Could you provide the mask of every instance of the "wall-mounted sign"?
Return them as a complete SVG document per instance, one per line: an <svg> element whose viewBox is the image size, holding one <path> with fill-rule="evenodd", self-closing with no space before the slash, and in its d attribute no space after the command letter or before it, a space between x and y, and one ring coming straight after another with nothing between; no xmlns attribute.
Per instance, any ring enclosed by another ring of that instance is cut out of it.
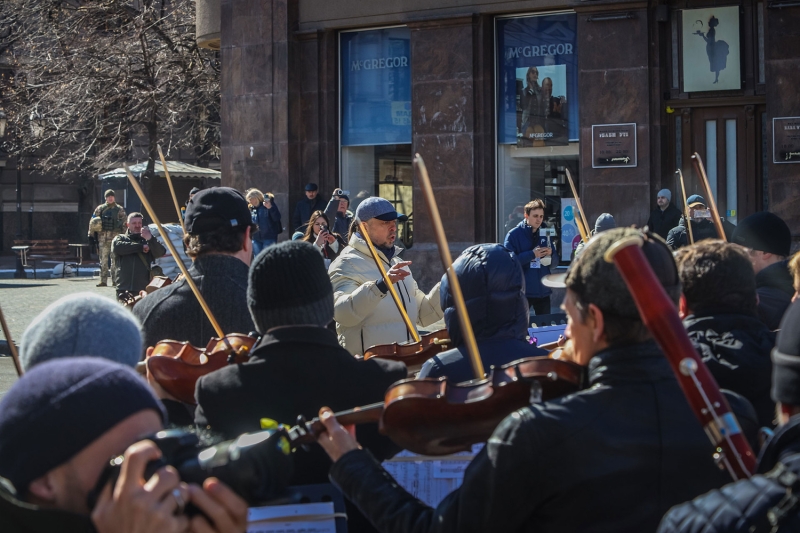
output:
<svg viewBox="0 0 800 533"><path fill-rule="evenodd" d="M592 125L592 168L633 167L637 167L637 154L636 123L627 123L623 124Z"/></svg>
<svg viewBox="0 0 800 533"><path fill-rule="evenodd" d="M498 143L503 144L515 144L520 147L540 147L566 145L571 141L577 141L579 129L578 112L577 63L577 16L573 13L503 19L497 19Z"/></svg>
<svg viewBox="0 0 800 533"><path fill-rule="evenodd" d="M682 43L683 91L688 92L730 90L741 89L740 28L740 6L732 6L682 10Z"/></svg>
<svg viewBox="0 0 800 533"><path fill-rule="evenodd" d="M773 118L773 163L800 163L800 117L781 117L779 118Z"/></svg>
<svg viewBox="0 0 800 533"><path fill-rule="evenodd" d="M341 33L340 41L341 51L341 123L342 131L341 142L342 146L405 144L411 143L411 85L410 62L410 31L406 26L384 29Z"/></svg>

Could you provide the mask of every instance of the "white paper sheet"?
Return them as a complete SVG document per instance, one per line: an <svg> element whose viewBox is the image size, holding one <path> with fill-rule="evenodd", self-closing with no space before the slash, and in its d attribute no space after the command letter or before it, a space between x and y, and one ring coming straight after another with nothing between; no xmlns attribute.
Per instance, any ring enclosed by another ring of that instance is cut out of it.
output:
<svg viewBox="0 0 800 533"><path fill-rule="evenodd" d="M336 529L334 513L334 507L332 502L257 507L248 509L248 522L247 533L335 533Z"/></svg>
<svg viewBox="0 0 800 533"><path fill-rule="evenodd" d="M404 488L415 497L429 505L435 507L450 493L462 485L465 469L474 457L482 448L484 444L476 444L471 451L442 457L424 457L406 451L402 452L390 460L384 462L383 466L397 481Z"/></svg>

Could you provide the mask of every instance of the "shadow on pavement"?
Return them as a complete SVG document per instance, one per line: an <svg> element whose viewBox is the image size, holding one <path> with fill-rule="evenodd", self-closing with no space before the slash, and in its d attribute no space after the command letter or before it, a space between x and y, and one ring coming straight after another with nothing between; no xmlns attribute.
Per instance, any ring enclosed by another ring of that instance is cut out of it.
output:
<svg viewBox="0 0 800 533"><path fill-rule="evenodd" d="M43 283L19 284L20 283L10 284L4 283L0 283L0 289L11 288L11 289L22 288L41 287L50 286L53 284Z"/></svg>

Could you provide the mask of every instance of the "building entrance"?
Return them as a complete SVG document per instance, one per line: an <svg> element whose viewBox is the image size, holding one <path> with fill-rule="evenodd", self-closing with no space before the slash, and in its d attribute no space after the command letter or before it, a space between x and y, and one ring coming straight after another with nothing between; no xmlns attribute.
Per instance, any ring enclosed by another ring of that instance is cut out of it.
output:
<svg viewBox="0 0 800 533"><path fill-rule="evenodd" d="M672 149L676 168L682 169L686 181L687 195L704 193L701 185L693 170L691 156L696 151L703 159L711 190L722 217L735 224L746 216L764 208L764 157L763 150L765 109L763 104L748 104L727 106L687 107L676 110L676 116L671 129ZM676 178L674 191L680 191L680 184Z"/></svg>

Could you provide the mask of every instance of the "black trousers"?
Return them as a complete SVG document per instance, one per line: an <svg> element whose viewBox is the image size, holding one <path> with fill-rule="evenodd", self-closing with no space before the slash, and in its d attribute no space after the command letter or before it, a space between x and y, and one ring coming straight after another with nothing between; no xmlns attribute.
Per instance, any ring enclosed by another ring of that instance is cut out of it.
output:
<svg viewBox="0 0 800 533"><path fill-rule="evenodd" d="M550 296L539 298L527 297L528 302L530 307L534 309L535 314L539 316L544 315L551 314Z"/></svg>

